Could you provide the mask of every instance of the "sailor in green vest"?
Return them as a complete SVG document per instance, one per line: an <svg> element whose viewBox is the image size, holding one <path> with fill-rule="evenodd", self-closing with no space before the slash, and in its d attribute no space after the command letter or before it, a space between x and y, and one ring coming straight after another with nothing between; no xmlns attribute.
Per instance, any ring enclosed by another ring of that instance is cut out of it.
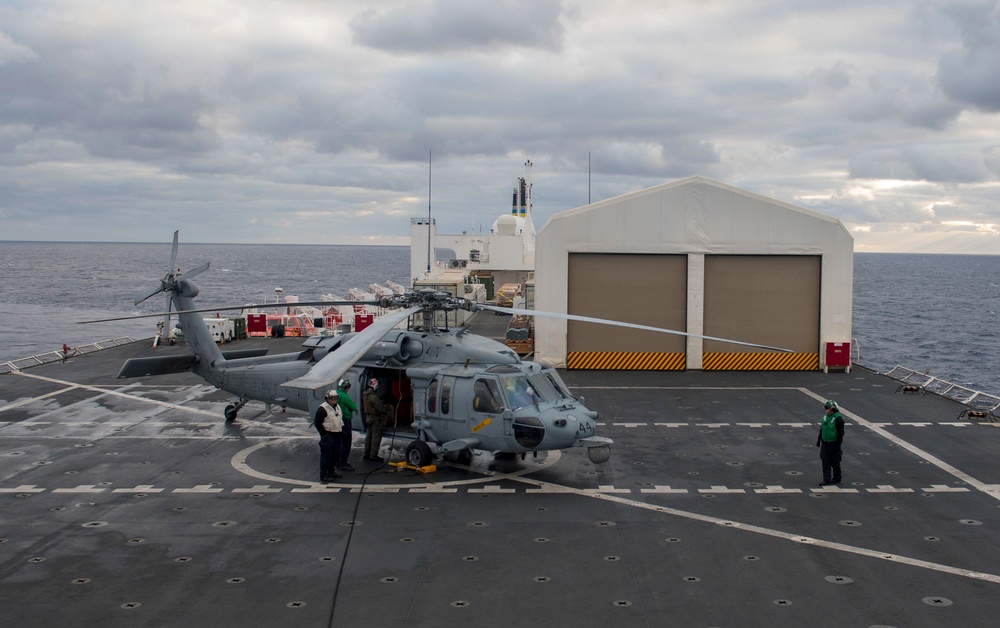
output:
<svg viewBox="0 0 1000 628"><path fill-rule="evenodd" d="M359 410L349 395L349 391L351 387L351 383L346 377L340 379L338 383L338 401L343 417L343 428L341 438L341 449L337 468L346 471L354 471L354 467L350 464L348 460L352 447L352 428L353 414Z"/></svg>
<svg viewBox="0 0 1000 628"><path fill-rule="evenodd" d="M839 484L842 479L841 470L842 444L844 436L844 420L835 401L829 399L825 404L825 413L820 426L820 430L816 445L820 448L820 456L822 463L823 479L821 486Z"/></svg>

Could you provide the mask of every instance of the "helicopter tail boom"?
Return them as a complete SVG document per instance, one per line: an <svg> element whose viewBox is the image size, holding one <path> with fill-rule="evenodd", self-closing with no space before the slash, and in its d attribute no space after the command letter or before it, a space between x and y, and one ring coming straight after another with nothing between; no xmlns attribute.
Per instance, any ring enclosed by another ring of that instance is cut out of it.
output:
<svg viewBox="0 0 1000 628"><path fill-rule="evenodd" d="M182 355L148 357L146 358L131 358L124 363L117 377L121 379L128 378L172 374L191 370L198 360L197 355L186 354ZM226 351L221 353L225 360L236 360L261 357L265 356L268 351L267 347L260 349L249 349Z"/></svg>

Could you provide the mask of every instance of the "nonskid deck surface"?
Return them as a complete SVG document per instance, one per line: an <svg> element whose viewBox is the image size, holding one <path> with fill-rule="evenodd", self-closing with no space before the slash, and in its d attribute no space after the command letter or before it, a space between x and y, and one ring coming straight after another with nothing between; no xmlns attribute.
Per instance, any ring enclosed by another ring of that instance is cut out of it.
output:
<svg viewBox="0 0 1000 628"><path fill-rule="evenodd" d="M470 467L443 466L433 475L391 469L360 461L360 436L355 433L354 474L331 486L317 484L318 441L303 413L249 403L232 426L221 419L230 397L188 374L138 380L114 379L123 360L153 351L138 343L0 377L0 614L9 625L196 626L204 625L593 626L889 626L992 625L1000 612L1000 433L995 425L958 419L963 406L933 395L896 393L896 382L859 368L851 373L704 373L566 372L564 378L601 416L600 435L615 439L611 461L601 466L591 465L582 449L511 461L478 454ZM821 489L816 427L826 398L839 401L847 422L843 484ZM265 343L275 352L297 350L295 339L246 340L239 349Z"/></svg>

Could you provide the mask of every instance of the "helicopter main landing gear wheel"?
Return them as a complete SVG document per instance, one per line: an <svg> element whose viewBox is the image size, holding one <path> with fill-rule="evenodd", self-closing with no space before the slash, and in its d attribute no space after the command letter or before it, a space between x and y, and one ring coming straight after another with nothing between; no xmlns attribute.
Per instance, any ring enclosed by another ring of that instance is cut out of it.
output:
<svg viewBox="0 0 1000 628"><path fill-rule="evenodd" d="M405 457L407 464L418 468L430 465L434 461L434 456L428 444L424 441L416 440L409 443L405 450Z"/></svg>

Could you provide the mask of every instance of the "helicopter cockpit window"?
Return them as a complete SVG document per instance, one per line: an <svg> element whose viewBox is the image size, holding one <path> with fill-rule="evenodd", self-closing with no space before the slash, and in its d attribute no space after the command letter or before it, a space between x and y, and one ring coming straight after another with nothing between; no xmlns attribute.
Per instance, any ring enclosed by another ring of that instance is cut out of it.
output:
<svg viewBox="0 0 1000 628"><path fill-rule="evenodd" d="M497 413L503 411L503 406L501 394L496 382L491 379L478 379L474 385L474 395L473 406L475 411L485 413Z"/></svg>
<svg viewBox="0 0 1000 628"><path fill-rule="evenodd" d="M539 396L534 387L526 376L520 375L503 378L503 388L509 407L514 411L534 404L544 399Z"/></svg>
<svg viewBox="0 0 1000 628"><path fill-rule="evenodd" d="M452 390L452 378L447 378L442 382L441 391L441 415L450 415L450 405Z"/></svg>
<svg viewBox="0 0 1000 628"><path fill-rule="evenodd" d="M437 413L437 407L438 379L433 380L428 388L427 395L427 409L429 413Z"/></svg>

